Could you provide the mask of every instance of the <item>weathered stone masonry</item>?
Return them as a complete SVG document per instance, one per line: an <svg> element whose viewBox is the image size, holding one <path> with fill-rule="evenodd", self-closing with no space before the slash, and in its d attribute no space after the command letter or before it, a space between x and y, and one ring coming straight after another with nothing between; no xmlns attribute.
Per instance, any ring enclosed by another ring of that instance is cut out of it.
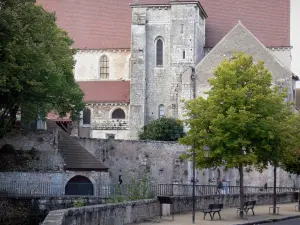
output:
<svg viewBox="0 0 300 225"><path fill-rule="evenodd" d="M179 156L188 151L188 147L181 145L176 142L137 141L129 140L108 140L100 139L76 138L84 147L106 164L109 168L110 178L113 183L117 183L119 175L122 175L122 179L124 183L130 183L132 179L138 179L148 177L151 182L168 184L175 183L191 184L192 164L186 161L181 161ZM226 171L221 167L216 169L205 169L196 171L196 176L200 184L209 185L214 185L218 176L228 181L230 185L238 185L239 174L238 170L232 169ZM261 173L252 168L250 174L245 167L245 172L244 185L249 186L264 186L266 182L268 186L272 186L273 179L272 168ZM277 178L278 186L289 187L298 186L298 180L296 176L289 174L281 169L278 169ZM220 174L218 174L218 169L220 170ZM210 182L213 178L214 182Z"/></svg>
<svg viewBox="0 0 300 225"><path fill-rule="evenodd" d="M122 175L123 183L130 183L132 179L138 179L148 177L152 181L156 183L169 183L178 182L183 183L187 182L187 163L180 160L179 156L187 150L187 147L178 144L174 142L135 141L109 140L97 139L79 138L78 140L84 147L90 151L110 168L109 172L110 172L112 182L117 184L119 175Z"/></svg>

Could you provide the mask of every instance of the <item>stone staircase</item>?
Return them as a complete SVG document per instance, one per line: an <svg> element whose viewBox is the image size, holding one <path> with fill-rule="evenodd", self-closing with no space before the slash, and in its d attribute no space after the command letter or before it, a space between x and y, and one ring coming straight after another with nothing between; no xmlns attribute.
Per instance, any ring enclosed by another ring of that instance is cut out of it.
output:
<svg viewBox="0 0 300 225"><path fill-rule="evenodd" d="M47 121L47 129L58 129L58 149L61 153L65 163L64 168L65 170L80 171L106 171L109 169L103 163L92 154L73 138L64 130L53 121Z"/></svg>

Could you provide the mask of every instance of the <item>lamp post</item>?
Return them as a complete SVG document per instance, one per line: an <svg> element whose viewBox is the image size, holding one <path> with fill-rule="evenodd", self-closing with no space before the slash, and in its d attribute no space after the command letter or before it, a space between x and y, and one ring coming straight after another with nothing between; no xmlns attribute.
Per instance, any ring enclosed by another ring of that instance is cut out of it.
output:
<svg viewBox="0 0 300 225"><path fill-rule="evenodd" d="M192 219L192 223L195 224L195 220L196 206L195 186L196 180L196 147L196 138L194 138L193 151L193 170L192 187L192 200L193 204ZM209 157L209 153L210 149L208 146L205 146L203 149L204 156L205 158Z"/></svg>
<svg viewBox="0 0 300 225"><path fill-rule="evenodd" d="M196 203L195 190L195 184L196 180L195 175L196 165L195 167L196 159L196 138L194 138L193 151L193 170L192 187L192 196L193 204L192 221L194 225L195 223L195 207Z"/></svg>

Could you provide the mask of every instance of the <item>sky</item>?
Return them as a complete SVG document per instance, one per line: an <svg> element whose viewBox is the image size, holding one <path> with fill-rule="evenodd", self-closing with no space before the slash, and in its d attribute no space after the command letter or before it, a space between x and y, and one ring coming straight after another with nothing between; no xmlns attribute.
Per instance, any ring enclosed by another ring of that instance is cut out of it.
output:
<svg viewBox="0 0 300 225"><path fill-rule="evenodd" d="M297 75L300 77L300 0L291 0L291 45L293 46L292 53L292 71ZM297 84L297 88L300 88L300 83L298 80Z"/></svg>

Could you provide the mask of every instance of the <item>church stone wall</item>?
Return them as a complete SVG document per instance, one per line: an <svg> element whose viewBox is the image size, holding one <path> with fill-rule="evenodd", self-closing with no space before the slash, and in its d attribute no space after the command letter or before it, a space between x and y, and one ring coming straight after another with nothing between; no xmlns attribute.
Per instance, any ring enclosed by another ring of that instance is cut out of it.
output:
<svg viewBox="0 0 300 225"><path fill-rule="evenodd" d="M196 4L188 4L176 2L170 6L144 7L133 7L132 32L132 73L131 86L130 125L132 133L131 138L136 139L138 132L142 126L159 117L159 105L164 105L165 109L165 116L172 117L178 117L178 106L181 99L179 92L180 90L181 75L192 66L194 66L200 61L204 54L203 48L205 39L204 31L205 29L205 21L200 15L199 9ZM156 43L159 38L163 41L163 65L156 65Z"/></svg>
<svg viewBox="0 0 300 225"><path fill-rule="evenodd" d="M270 53L271 53L289 69L291 69L291 64L292 60L291 53L291 48L284 48L286 47L278 48L270 48L272 47L268 48Z"/></svg>
<svg viewBox="0 0 300 225"><path fill-rule="evenodd" d="M291 69L292 56L291 55L291 48L289 47L267 47L268 51L277 58L280 62L284 64L284 66L288 68L289 69ZM204 50L206 56L212 49L213 48L206 48Z"/></svg>
<svg viewBox="0 0 300 225"><path fill-rule="evenodd" d="M81 50L76 53L75 58L76 61L74 74L77 81L85 81L100 80L100 60L101 56L106 55L109 60L109 80L130 79L130 57L131 55L130 50Z"/></svg>
<svg viewBox="0 0 300 225"><path fill-rule="evenodd" d="M232 56L233 52L243 52L249 55L253 55L254 61L263 60L265 63L265 65L273 75L273 80L274 84L279 84L276 82L280 81L283 82L283 85L289 88L289 95L291 98L292 86L292 74L290 70L286 67L271 54L268 49L263 46L242 24L238 24L216 45L196 67L196 96L203 96L204 92L209 90L208 78L213 77L213 73L215 69L223 60L228 59Z"/></svg>
<svg viewBox="0 0 300 225"><path fill-rule="evenodd" d="M126 130L110 129L102 130L98 129L94 129L90 131L90 137L93 138L108 139L108 135L114 135L114 139L121 140L125 140L129 139L130 132L127 128Z"/></svg>
<svg viewBox="0 0 300 225"><path fill-rule="evenodd" d="M132 54L131 61L131 77L130 104L130 137L136 140L138 131L145 125L145 115L146 81L146 25L146 8L135 8L132 12L132 26L131 28L132 32L131 39L131 50Z"/></svg>
<svg viewBox="0 0 300 225"><path fill-rule="evenodd" d="M79 136L82 137L100 138L107 139L107 135L115 135L114 139L129 139L129 103L98 103L93 104L88 104L86 107L90 109L91 113L91 124L83 124L82 119L80 122ZM125 119L112 119L112 113L117 109L122 109L125 114ZM74 122L72 125L71 136L78 136L78 122Z"/></svg>

